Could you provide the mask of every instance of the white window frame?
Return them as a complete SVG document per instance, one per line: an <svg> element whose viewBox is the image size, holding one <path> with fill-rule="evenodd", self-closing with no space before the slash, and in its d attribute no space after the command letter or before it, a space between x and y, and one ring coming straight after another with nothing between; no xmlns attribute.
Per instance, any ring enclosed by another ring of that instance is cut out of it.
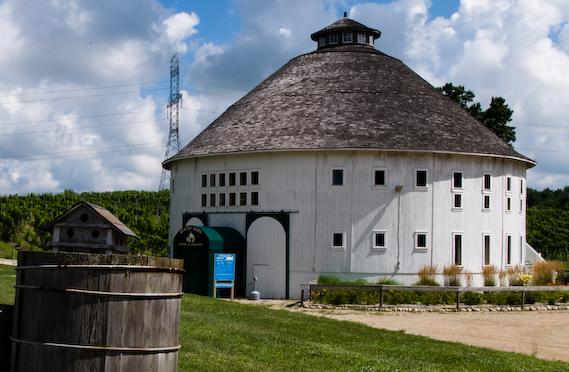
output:
<svg viewBox="0 0 569 372"><path fill-rule="evenodd" d="M424 168L416 168L414 174L414 184L415 190L424 191L428 190L429 186L429 174L428 169ZM426 173L426 185L424 186L419 186L417 185L418 177L417 172L419 172L420 171L425 171Z"/></svg>
<svg viewBox="0 0 569 372"><path fill-rule="evenodd" d="M219 192L217 196L217 206L222 208L226 208L228 205L228 195L224 192ZM223 195L221 194L225 195L224 198L224 206L220 205L220 195Z"/></svg>
<svg viewBox="0 0 569 372"><path fill-rule="evenodd" d="M333 32L329 34L329 38L328 38L330 46L331 45L339 44L338 43L338 34L337 32ZM336 38L336 40L334 41L332 40L332 36L335 36Z"/></svg>
<svg viewBox="0 0 569 372"><path fill-rule="evenodd" d="M482 235L482 267L492 266L491 254L492 250L492 237L490 232L483 232ZM488 235L489 239L489 254L487 257L486 252L485 239ZM488 264L486 264L486 258L488 258Z"/></svg>
<svg viewBox="0 0 569 372"><path fill-rule="evenodd" d="M357 33L356 34L356 42L359 44L367 44L367 38L365 33L359 32Z"/></svg>
<svg viewBox="0 0 569 372"><path fill-rule="evenodd" d="M452 264L461 267L463 267L464 261L464 233L460 231L456 231L452 233ZM461 245L460 264L456 264L456 236L460 236L461 238Z"/></svg>
<svg viewBox="0 0 569 372"><path fill-rule="evenodd" d="M504 258L504 262L506 267L508 267L512 265L512 250L513 246L512 241L512 235L510 234L505 234L505 241ZM508 259L509 257L509 261L508 263Z"/></svg>
<svg viewBox="0 0 569 372"><path fill-rule="evenodd" d="M526 193L524 193L525 189L525 183L523 178L520 178L520 196L522 196Z"/></svg>
<svg viewBox="0 0 569 372"><path fill-rule="evenodd" d="M482 188L481 188L483 193L491 193L492 191L492 186L493 182L492 179L492 175L489 173L484 173L482 179ZM490 188L488 189L485 188L485 180L486 176L489 176L490 178Z"/></svg>
<svg viewBox="0 0 569 372"><path fill-rule="evenodd" d="M371 245L372 249L377 250L386 250L387 248L387 244L388 234L387 230L373 230L371 236ZM384 236L384 245L382 246L377 246L375 236L376 238L376 234L383 234Z"/></svg>
<svg viewBox="0 0 569 372"><path fill-rule="evenodd" d="M387 174L387 172L386 168L378 167L376 167L372 169L372 174L371 178L372 182L372 189L380 189L384 190L388 189ZM384 184L382 185L376 185L375 182L375 172L377 171L383 171L384 173Z"/></svg>
<svg viewBox="0 0 569 372"><path fill-rule="evenodd" d="M512 210L512 200L511 196L507 196L505 199L505 212L509 214L511 214Z"/></svg>
<svg viewBox="0 0 569 372"><path fill-rule="evenodd" d="M217 193L213 192L212 193L208 193L208 206L211 208L216 208L218 204L217 195ZM212 199L212 195L214 199L214 203L213 204L211 203Z"/></svg>
<svg viewBox="0 0 569 372"><path fill-rule="evenodd" d="M206 188L208 187L208 183L209 179L208 178L208 174L206 173L202 173L200 182L201 188ZM205 186L203 181L205 176Z"/></svg>
<svg viewBox="0 0 569 372"><path fill-rule="evenodd" d="M330 185L333 187L341 187L345 186L346 179L345 175L346 175L345 169L342 167L332 167L330 171ZM342 184L334 184L334 171L335 171L338 170L342 171Z"/></svg>
<svg viewBox="0 0 569 372"><path fill-rule="evenodd" d="M248 172L249 173L248 180L249 181L248 186L253 187L257 187L261 185L261 172L257 169L253 169ZM257 179L258 183L257 184L253 184L252 181L252 174L255 172L257 172Z"/></svg>
<svg viewBox="0 0 569 372"><path fill-rule="evenodd" d="M260 200L260 192L259 192L255 190L253 191L251 191L248 199L250 206L254 207L258 207L261 205ZM257 204L253 204L253 193L257 193Z"/></svg>
<svg viewBox="0 0 569 372"><path fill-rule="evenodd" d="M454 190L463 190L464 188L464 172L460 170L454 170L452 173L451 185L451 189ZM455 187L454 180L454 176L456 173L460 173L461 175L461 187Z"/></svg>
<svg viewBox="0 0 569 372"><path fill-rule="evenodd" d="M429 250L429 246L428 242L429 236L428 231L424 230L416 230L414 234L414 246L416 251L427 251ZM418 244L418 239L419 235L421 235L424 234L425 236L425 247L419 247Z"/></svg>
<svg viewBox="0 0 569 372"><path fill-rule="evenodd" d="M342 34L342 42L345 43L353 43L353 32L349 31L343 31Z"/></svg>
<svg viewBox="0 0 569 372"><path fill-rule="evenodd" d="M486 212L491 212L492 208L492 195L486 193L482 195L482 211L488 213ZM489 198L489 207L487 208L485 208L485 199L488 198Z"/></svg>
<svg viewBox="0 0 569 372"><path fill-rule="evenodd" d="M512 189L513 183L512 184L513 178L510 176L506 176L505 179L505 187L504 187L506 194L510 195L512 193ZM508 186L508 182L509 184L509 189Z"/></svg>
<svg viewBox="0 0 569 372"><path fill-rule="evenodd" d="M340 250L344 251L346 248L346 234L344 231L340 231L336 230L331 232L330 250ZM335 246L334 243L334 235L337 234L341 234L342 236L342 246Z"/></svg>
<svg viewBox="0 0 569 372"><path fill-rule="evenodd" d="M464 200L463 193L461 192L453 192L451 193L452 197L452 202L451 200L452 206L452 211L462 211L464 207ZM455 198L456 194L460 196L461 204L460 206L456 206L455 201L456 201Z"/></svg>

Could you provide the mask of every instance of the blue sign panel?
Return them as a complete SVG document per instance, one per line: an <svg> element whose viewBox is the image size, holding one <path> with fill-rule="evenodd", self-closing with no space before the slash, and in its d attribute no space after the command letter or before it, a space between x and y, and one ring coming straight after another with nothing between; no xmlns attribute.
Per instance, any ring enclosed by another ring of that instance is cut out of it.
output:
<svg viewBox="0 0 569 372"><path fill-rule="evenodd" d="M215 284L216 288L232 288L233 286L233 282L216 282Z"/></svg>
<svg viewBox="0 0 569 372"><path fill-rule="evenodd" d="M236 254L223 254L215 253L214 256L214 263L215 281L235 281L235 270Z"/></svg>

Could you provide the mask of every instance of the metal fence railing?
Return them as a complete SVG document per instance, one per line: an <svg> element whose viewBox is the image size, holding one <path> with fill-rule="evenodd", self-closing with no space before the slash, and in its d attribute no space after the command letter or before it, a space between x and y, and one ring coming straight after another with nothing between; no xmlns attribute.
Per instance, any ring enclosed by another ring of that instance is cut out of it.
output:
<svg viewBox="0 0 569 372"><path fill-rule="evenodd" d="M301 285L301 305L303 305L305 300L312 298L312 294L315 290L326 289L342 289L365 290L375 290L379 292L379 307L384 308L384 293L388 291L407 291L430 292L448 292L456 294L456 309L460 310L460 294L470 292L521 292L522 296L521 301L521 309L524 309L526 294L529 292L548 292L565 291L569 292L569 286L520 286L498 287L493 286L477 287L434 286L413 286L391 285L335 285L313 284L308 283ZM308 298L306 298L306 289L308 289Z"/></svg>

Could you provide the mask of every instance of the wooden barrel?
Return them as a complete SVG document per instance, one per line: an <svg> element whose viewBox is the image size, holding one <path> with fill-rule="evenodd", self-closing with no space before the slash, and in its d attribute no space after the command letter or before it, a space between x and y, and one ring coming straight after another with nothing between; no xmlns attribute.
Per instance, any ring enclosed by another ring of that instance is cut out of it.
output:
<svg viewBox="0 0 569 372"><path fill-rule="evenodd" d="M28 371L176 371L179 346L179 324L182 286L183 260L143 256L109 255L79 253L19 252L16 285L16 303L12 341L11 370L15 372Z"/></svg>
<svg viewBox="0 0 569 372"><path fill-rule="evenodd" d="M9 371L10 363L10 352L11 348L10 335L12 331L13 314L14 306L0 304L0 371Z"/></svg>

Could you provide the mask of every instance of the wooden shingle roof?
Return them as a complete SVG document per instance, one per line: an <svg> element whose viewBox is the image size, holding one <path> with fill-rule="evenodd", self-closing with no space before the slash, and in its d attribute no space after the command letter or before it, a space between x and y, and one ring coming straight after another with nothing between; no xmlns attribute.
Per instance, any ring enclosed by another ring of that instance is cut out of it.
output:
<svg viewBox="0 0 569 372"><path fill-rule="evenodd" d="M451 153L504 157L522 161L529 167L535 166L535 162L517 152L459 106L441 93L399 60L382 53L372 47L356 45L345 45L318 50L294 58L225 111L177 154L163 163L167 169L173 162L182 158L249 152L260 152L343 149Z"/></svg>

